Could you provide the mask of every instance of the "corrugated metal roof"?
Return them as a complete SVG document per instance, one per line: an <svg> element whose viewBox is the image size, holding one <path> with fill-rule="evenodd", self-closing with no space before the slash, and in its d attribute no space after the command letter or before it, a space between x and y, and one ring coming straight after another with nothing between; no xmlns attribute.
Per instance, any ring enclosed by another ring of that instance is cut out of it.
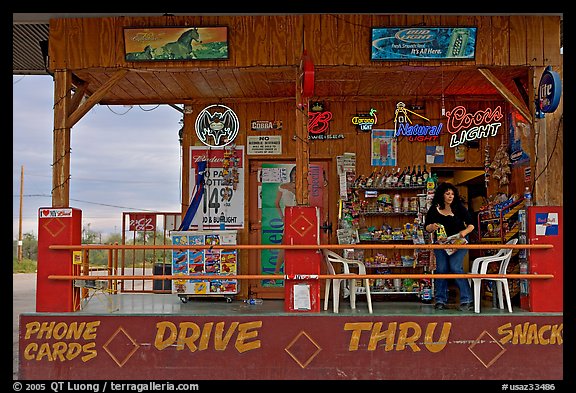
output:
<svg viewBox="0 0 576 393"><path fill-rule="evenodd" d="M47 51L47 43L49 35L49 23L23 23L21 24L13 24L13 75L47 75L45 60L41 47L41 42L45 42Z"/></svg>

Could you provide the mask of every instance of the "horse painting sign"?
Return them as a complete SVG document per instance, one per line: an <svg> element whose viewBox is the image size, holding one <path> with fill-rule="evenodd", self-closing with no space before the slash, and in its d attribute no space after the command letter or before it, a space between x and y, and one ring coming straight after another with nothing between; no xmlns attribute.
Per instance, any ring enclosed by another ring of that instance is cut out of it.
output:
<svg viewBox="0 0 576 393"><path fill-rule="evenodd" d="M130 62L149 61L208 60L229 59L228 44L228 29L224 26L217 27L171 27L149 28L124 28L125 59Z"/></svg>

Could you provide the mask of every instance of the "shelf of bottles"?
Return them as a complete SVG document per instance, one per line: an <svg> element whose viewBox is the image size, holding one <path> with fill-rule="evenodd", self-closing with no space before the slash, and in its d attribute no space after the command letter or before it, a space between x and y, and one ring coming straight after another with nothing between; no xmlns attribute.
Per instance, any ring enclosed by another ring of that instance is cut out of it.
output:
<svg viewBox="0 0 576 393"><path fill-rule="evenodd" d="M426 234L423 230L424 215L431 200L432 193L428 198L427 189L435 189L436 176L430 176L425 165L414 165L403 168L399 167L376 167L368 176L360 175L348 186L348 197L346 201L342 201L339 228L355 228L359 230L358 243L365 244L426 244ZM396 252L372 250L365 255L364 250L349 249L347 257L363 260L367 269L374 273L381 274L404 272L419 272L430 273L430 250L413 250L413 252ZM432 274L430 279L414 280L410 279L390 279L384 278L370 279L370 290L372 295L416 295L424 302L432 301L433 283ZM375 220L369 216L391 216L375 225ZM360 280L356 286L357 294L363 294L365 290Z"/></svg>
<svg viewBox="0 0 576 393"><path fill-rule="evenodd" d="M406 190L409 189L418 189L426 186L426 181L429 175L425 164L422 171L419 164L416 171L416 165L414 165L411 170L409 166L403 169L399 167L397 169L385 167L375 168L370 175L366 176L362 175L358 176L353 185L354 189L376 190L385 189L389 190L398 189Z"/></svg>
<svg viewBox="0 0 576 393"><path fill-rule="evenodd" d="M400 167L396 168L386 169L382 168L373 170L369 176L365 177L361 175L356 179L353 185L352 190L360 204L358 213L365 216L377 215L380 216L392 215L415 216L425 208L419 199L416 194L422 192L426 189L426 181L428 177L428 172L424 164L424 171L419 164L416 171L416 164L411 169L407 166L402 172ZM363 198L360 198L359 192L364 191ZM407 197L405 192L413 195Z"/></svg>

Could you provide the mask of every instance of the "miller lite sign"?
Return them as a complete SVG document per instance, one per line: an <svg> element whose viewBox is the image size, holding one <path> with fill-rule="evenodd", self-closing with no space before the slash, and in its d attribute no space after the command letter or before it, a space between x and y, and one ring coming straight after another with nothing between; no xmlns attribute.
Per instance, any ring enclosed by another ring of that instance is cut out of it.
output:
<svg viewBox="0 0 576 393"><path fill-rule="evenodd" d="M561 82L559 74L552 70L551 66L548 66L543 73L538 86L537 112L546 113L553 113L558 107L561 95Z"/></svg>

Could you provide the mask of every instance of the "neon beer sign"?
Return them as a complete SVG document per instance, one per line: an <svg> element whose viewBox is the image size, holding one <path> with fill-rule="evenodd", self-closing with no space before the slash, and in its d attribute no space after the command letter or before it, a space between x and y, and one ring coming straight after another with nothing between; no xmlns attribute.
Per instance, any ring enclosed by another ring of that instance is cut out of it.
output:
<svg viewBox="0 0 576 393"><path fill-rule="evenodd" d="M377 116L376 114L377 110L372 108L368 114L359 114L351 118L352 124L356 125L360 131L368 132L372 131L373 126L377 124Z"/></svg>
<svg viewBox="0 0 576 393"><path fill-rule="evenodd" d="M502 124L500 121L503 118L501 106L497 106L495 109L487 108L483 110L479 110L474 113L468 113L464 106L458 106L446 114L448 119L447 126L447 130L451 135L449 148L455 147L469 141L491 136L496 136Z"/></svg>
<svg viewBox="0 0 576 393"><path fill-rule="evenodd" d="M418 117L426 122L430 123L429 119L409 109L407 109L405 103L399 101L396 106L394 124L395 124L394 137L403 136L407 136L409 141L412 142L416 141L421 142L433 141L438 139L443 126L442 122L435 126L428 125L412 124L411 115Z"/></svg>

